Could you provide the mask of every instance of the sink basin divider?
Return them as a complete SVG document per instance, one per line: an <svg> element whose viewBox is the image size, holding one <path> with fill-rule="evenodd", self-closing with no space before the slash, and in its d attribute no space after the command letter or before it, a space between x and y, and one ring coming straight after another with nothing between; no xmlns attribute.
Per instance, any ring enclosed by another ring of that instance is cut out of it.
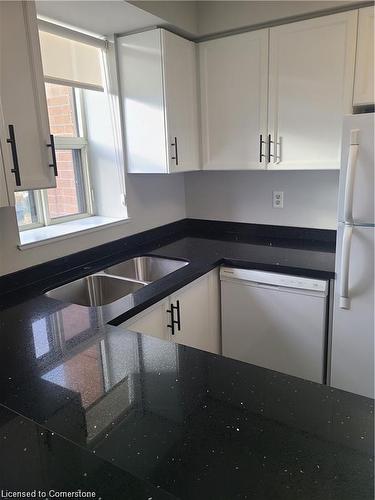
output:
<svg viewBox="0 0 375 500"><path fill-rule="evenodd" d="M100 271L91 275L94 276L103 276L118 279L124 281L132 282L141 284L146 285L150 284L152 282L148 281L144 281L126 277L123 277L118 275L106 273L102 271Z"/></svg>

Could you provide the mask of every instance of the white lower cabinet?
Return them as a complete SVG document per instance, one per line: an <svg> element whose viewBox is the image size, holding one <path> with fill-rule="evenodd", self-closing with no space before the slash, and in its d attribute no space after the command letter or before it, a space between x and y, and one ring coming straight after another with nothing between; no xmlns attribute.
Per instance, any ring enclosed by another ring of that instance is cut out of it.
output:
<svg viewBox="0 0 375 500"><path fill-rule="evenodd" d="M122 328L168 340L217 354L221 352L221 333L219 271L215 269L182 288L166 298L134 317L120 325ZM174 322L172 328L172 313Z"/></svg>
<svg viewBox="0 0 375 500"><path fill-rule="evenodd" d="M119 325L123 328L140 333L149 335L166 340L168 339L168 330L167 326L168 316L167 310L169 309L169 298L167 297L129 320Z"/></svg>
<svg viewBox="0 0 375 500"><path fill-rule="evenodd" d="M170 301L175 307L179 306L180 324L180 330L175 327L175 334L169 338L175 342L215 353L220 353L221 349L220 320L220 300L219 277L219 269L214 270L179 290L170 296Z"/></svg>

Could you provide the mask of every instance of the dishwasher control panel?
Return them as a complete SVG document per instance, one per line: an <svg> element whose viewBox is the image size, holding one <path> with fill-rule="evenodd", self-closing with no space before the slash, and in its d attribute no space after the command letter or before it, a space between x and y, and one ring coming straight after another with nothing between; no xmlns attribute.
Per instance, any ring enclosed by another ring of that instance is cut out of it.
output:
<svg viewBox="0 0 375 500"><path fill-rule="evenodd" d="M228 279L242 280L255 283L268 285L315 291L328 293L328 281L283 274L279 273L267 272L256 270L225 267L221 267L220 272L220 276L221 280Z"/></svg>

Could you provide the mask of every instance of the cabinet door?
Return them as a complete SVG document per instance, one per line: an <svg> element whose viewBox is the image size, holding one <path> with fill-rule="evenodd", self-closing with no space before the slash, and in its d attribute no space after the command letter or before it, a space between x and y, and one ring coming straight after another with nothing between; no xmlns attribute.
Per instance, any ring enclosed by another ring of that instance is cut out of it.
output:
<svg viewBox="0 0 375 500"><path fill-rule="evenodd" d="M355 77L354 96L353 105L364 105L374 103L374 7L370 6L359 10L356 67Z"/></svg>
<svg viewBox="0 0 375 500"><path fill-rule="evenodd" d="M53 169L48 166L52 162L51 149L47 146L50 142L48 115L44 84L36 16L35 5L33 1L1 1L0 6L0 51L1 79L0 96L6 135L5 144L2 140L2 148L8 150L8 154L12 158L11 165L5 164L8 187L16 190L20 190L55 187L56 183ZM15 176L10 170L16 167L17 159L19 164L20 181L17 186ZM11 131L9 127L13 127L15 141L12 150L12 145L6 141L10 138Z"/></svg>
<svg viewBox="0 0 375 500"><path fill-rule="evenodd" d="M164 95L166 111L166 123L167 127L166 134L169 170L173 172L198 170L200 166L199 153L199 137L198 114L196 44L172 33L161 29L163 51L164 89Z"/></svg>
<svg viewBox="0 0 375 500"><path fill-rule="evenodd" d="M167 311L169 307L169 300L165 299L147 309L136 316L121 324L120 327L125 329L144 334L149 335L162 339L168 339L167 325L169 317Z"/></svg>
<svg viewBox="0 0 375 500"><path fill-rule="evenodd" d="M271 150L273 156L268 167L274 169L340 169L341 132L343 115L351 113L355 55L357 11L352 11L271 28L270 33L269 117L269 131L273 142Z"/></svg>
<svg viewBox="0 0 375 500"><path fill-rule="evenodd" d="M218 270L216 269L191 283L175 293L170 297L170 301L175 307L179 302L180 318L180 331L176 326L174 335L169 336L171 341L214 353L221 353L220 318L220 302L219 279ZM175 310L175 320L177 315Z"/></svg>
<svg viewBox="0 0 375 500"><path fill-rule="evenodd" d="M162 65L161 60L162 54L160 30L150 30L150 31L134 34L117 38L117 55L124 125L127 170L131 173L167 173L166 159L167 155L166 147Z"/></svg>
<svg viewBox="0 0 375 500"><path fill-rule="evenodd" d="M267 96L268 74L268 30L266 29L201 43L199 47L200 70L203 156L203 169L220 170L244 170L265 168L265 162L260 150L260 134L265 141L267 130ZM263 153L265 153L265 144L263 144Z"/></svg>

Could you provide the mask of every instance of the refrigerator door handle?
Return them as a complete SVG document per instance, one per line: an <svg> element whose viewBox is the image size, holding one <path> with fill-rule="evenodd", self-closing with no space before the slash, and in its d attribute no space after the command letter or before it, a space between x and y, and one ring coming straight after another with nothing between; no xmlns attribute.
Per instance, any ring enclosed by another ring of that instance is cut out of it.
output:
<svg viewBox="0 0 375 500"><path fill-rule="evenodd" d="M352 237L353 227L349 225L345 225L344 229L342 245L341 265L340 272L340 288L339 307L342 309L350 309L349 284L350 259L351 241Z"/></svg>
<svg viewBox="0 0 375 500"><path fill-rule="evenodd" d="M355 130L351 130L350 137L350 143L346 175L345 191L344 206L344 221L349 224L353 222L353 202L354 186L356 170L359 148L359 130L357 129Z"/></svg>

